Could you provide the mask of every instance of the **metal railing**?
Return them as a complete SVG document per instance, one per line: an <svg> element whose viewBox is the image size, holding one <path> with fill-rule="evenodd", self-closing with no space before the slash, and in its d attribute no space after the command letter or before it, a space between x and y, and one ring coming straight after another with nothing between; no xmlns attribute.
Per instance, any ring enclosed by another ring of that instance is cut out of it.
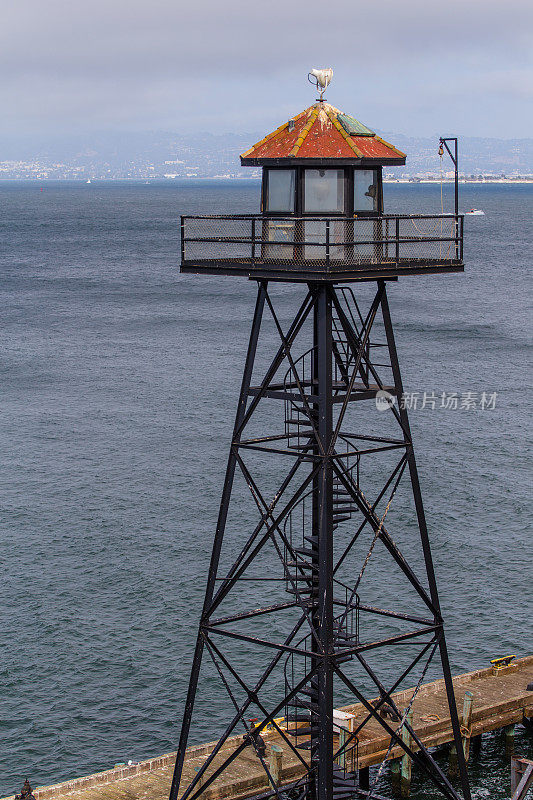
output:
<svg viewBox="0 0 533 800"><path fill-rule="evenodd" d="M277 268L296 269L303 267L328 271L351 267L378 265L402 266L410 264L447 265L463 263L463 216L450 214L442 215L383 215L375 217L269 217L260 214L256 215L206 216L181 216L181 253L183 266L196 265L262 267L275 264Z"/></svg>

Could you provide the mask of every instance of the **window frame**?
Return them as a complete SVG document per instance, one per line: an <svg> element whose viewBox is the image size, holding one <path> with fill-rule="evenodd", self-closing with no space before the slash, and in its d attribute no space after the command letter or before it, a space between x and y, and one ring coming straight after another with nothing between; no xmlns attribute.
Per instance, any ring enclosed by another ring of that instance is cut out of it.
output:
<svg viewBox="0 0 533 800"><path fill-rule="evenodd" d="M383 215L383 193L382 166L335 166L297 165L291 166L287 165L263 166L261 197L261 213L266 216L279 217L375 217ZM344 170L344 210L340 212L310 212L304 211L305 172L308 169L326 169ZM295 185L294 208L293 212L269 211L267 206L269 174L271 170L295 170ZM377 199L377 210L356 210L354 201L355 171L372 169L376 173Z"/></svg>
<svg viewBox="0 0 533 800"><path fill-rule="evenodd" d="M338 167L333 166L329 167L310 166L301 168L302 172L300 181L301 203L301 216L316 217L335 217L333 216L344 217L349 215L349 198L347 194L349 187L348 173L351 169L342 166ZM343 172L343 211L307 211L305 208L305 189L306 173L311 170L318 171Z"/></svg>
<svg viewBox="0 0 533 800"><path fill-rule="evenodd" d="M379 216L383 214L383 197L382 170L382 166L372 167L363 166L365 167L354 167L352 171L350 192L351 204L351 216L357 217L364 216ZM357 210L355 207L355 172L370 171L375 172L375 182L377 193L377 201L375 210Z"/></svg>
<svg viewBox="0 0 533 800"><path fill-rule="evenodd" d="M263 168L263 174L261 200L261 212L269 216L275 216L279 217L290 216L298 216L298 190L299 176L297 167L288 166L270 167ZM270 171L292 171L295 173L293 203L293 211L269 211L268 206L269 181Z"/></svg>

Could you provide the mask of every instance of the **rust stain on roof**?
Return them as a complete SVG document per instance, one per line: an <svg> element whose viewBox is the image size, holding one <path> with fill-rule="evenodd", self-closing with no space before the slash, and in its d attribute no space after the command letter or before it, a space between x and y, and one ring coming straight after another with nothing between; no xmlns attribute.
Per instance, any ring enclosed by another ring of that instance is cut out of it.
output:
<svg viewBox="0 0 533 800"><path fill-rule="evenodd" d="M274 158L287 157L290 151L294 146L304 127L307 119L305 111L291 119L295 122L293 130L289 130L289 120L273 132L254 145L247 151L241 155L241 158Z"/></svg>
<svg viewBox="0 0 533 800"><path fill-rule="evenodd" d="M328 111L328 116L331 120L341 135L352 149L357 157L360 158L363 154L357 147L354 141L351 136L346 130L342 124L338 120L339 113L334 113L333 109L330 111Z"/></svg>
<svg viewBox="0 0 533 800"><path fill-rule="evenodd" d="M363 160L367 159L378 160L383 159L403 162L406 155L392 145L382 139L361 123L326 102L317 102L266 136L241 155L243 163L251 159L255 161L266 159L313 159L322 158ZM350 125L346 125L346 119L350 119Z"/></svg>
<svg viewBox="0 0 533 800"><path fill-rule="evenodd" d="M305 140L319 113L317 109L313 109L309 115L306 123L302 129L292 149L289 154L291 156L296 156L301 147Z"/></svg>

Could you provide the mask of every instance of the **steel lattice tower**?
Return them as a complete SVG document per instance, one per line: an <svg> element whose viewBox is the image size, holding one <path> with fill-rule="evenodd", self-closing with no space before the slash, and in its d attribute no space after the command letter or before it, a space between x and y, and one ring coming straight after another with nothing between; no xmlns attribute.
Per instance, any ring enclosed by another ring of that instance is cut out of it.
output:
<svg viewBox="0 0 533 800"><path fill-rule="evenodd" d="M406 752L446 799L461 797L415 733L411 714L415 696L431 664L441 664L457 751L462 795L469 800L470 793L425 515L408 419L386 288L401 275L462 271L462 218L458 215L428 217L382 214L381 165L404 162L405 157L366 128L321 100L242 156L242 163L263 165L263 214L253 215L182 218L182 272L248 276L257 282L257 296L181 732L170 800L196 800L220 783L246 753L255 752L265 778L238 796L303 800L347 800L352 797L383 797L358 769L359 748L369 727L382 730L389 747ZM234 708L218 741L192 775L186 771L185 758L202 662L206 656ZM291 768L281 782L274 776L259 735L270 727L288 754ZM348 731L334 714L335 698L358 704L360 712ZM375 600L381 580L397 588L398 604L383 609ZM366 184L370 208L358 209L360 180ZM377 582L370 583L370 601L364 597L367 577L377 563ZM256 520L244 509L243 490L235 488L237 479L248 495ZM315 152L301 153L316 125ZM247 653L256 669L242 675L243 653ZM397 693L407 685L417 687L399 703ZM393 508L401 494L400 512L395 519ZM293 291L280 289L279 282L294 284ZM297 302L289 322L287 303ZM337 140L337 156L331 156L332 140ZM272 334L263 334L267 316ZM269 588L257 595L257 585Z"/></svg>

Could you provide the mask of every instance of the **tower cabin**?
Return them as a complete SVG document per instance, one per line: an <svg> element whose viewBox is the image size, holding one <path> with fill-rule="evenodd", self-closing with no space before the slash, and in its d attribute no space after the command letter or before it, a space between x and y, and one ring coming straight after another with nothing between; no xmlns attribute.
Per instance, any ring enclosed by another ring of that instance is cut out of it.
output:
<svg viewBox="0 0 533 800"><path fill-rule="evenodd" d="M241 155L241 166L262 167L261 212L257 214L204 216L185 216L181 218L182 250L181 272L238 275L261 279L299 281L341 281L368 280L410 274L463 271L462 248L463 217L457 214L386 214L384 206L382 168L405 165L406 155L352 116L319 99L311 106L285 122Z"/></svg>

